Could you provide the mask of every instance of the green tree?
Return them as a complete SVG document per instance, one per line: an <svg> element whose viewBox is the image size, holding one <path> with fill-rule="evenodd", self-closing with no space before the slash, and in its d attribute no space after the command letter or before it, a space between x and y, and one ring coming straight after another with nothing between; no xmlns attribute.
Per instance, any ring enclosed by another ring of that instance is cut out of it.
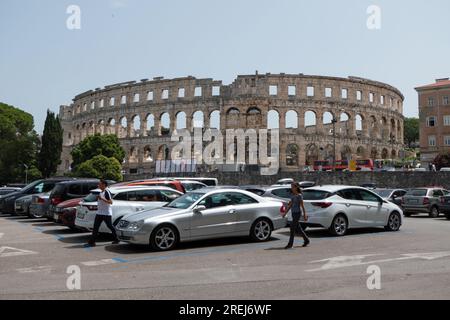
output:
<svg viewBox="0 0 450 320"><path fill-rule="evenodd" d="M38 157L38 166L43 176L47 178L55 174L58 166L61 162L61 156L63 140L63 130L59 121L59 117L49 110L47 110L47 116L45 121L45 125L43 135L41 141L41 148Z"/></svg>
<svg viewBox="0 0 450 320"><path fill-rule="evenodd" d="M441 170L439 169L444 168L450 167L450 152L448 153L439 154L436 158L435 158L433 162L436 166L437 170Z"/></svg>
<svg viewBox="0 0 450 320"><path fill-rule="evenodd" d="M405 118L404 123L404 137L406 145L410 148L411 148L413 144L419 140L420 124L419 119L417 118Z"/></svg>
<svg viewBox="0 0 450 320"><path fill-rule="evenodd" d="M118 137L115 135L105 135L95 134L97 135L90 136L85 139L73 149L71 153L73 161L72 166L73 170L76 171L78 167L83 163L99 155L103 155L107 158L115 158L121 165L125 157L125 152L120 145Z"/></svg>
<svg viewBox="0 0 450 320"><path fill-rule="evenodd" d="M32 171L33 177L40 175L35 166L36 162L37 151L39 147L39 138L34 129L34 121L32 115L12 106L0 102L0 184L12 182L21 182L25 181L25 166L28 166L28 172Z"/></svg>
<svg viewBox="0 0 450 320"><path fill-rule="evenodd" d="M96 178L113 180L118 181L122 181L121 167L121 163L117 159L113 157L108 158L102 155L98 155L91 159L86 161L79 165L75 171L74 170L74 175L89 178Z"/></svg>

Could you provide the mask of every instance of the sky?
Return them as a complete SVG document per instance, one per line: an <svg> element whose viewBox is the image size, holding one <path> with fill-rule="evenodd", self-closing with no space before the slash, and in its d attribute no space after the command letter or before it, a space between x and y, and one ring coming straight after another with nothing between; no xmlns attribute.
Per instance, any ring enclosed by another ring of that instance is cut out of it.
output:
<svg viewBox="0 0 450 320"><path fill-rule="evenodd" d="M229 84L240 74L267 73L298 73L344 77L357 76L388 83L400 89L405 96L404 116L417 116L418 112L416 87L450 76L450 1L446 0L269 0L69 0L0 0L0 101L20 108L34 115L36 131L42 132L47 108L57 112L60 105L69 104L77 94L110 84L159 76L172 78L190 75L200 78L213 78ZM69 30L66 23L70 16L66 9L71 5L76 5L81 9L80 29ZM367 27L368 9L373 4L380 8L380 29L371 30Z"/></svg>

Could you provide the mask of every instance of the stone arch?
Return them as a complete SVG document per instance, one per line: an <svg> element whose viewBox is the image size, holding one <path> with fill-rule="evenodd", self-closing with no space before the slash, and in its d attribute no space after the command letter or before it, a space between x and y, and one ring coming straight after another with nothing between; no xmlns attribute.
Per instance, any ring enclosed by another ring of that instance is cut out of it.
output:
<svg viewBox="0 0 450 320"><path fill-rule="evenodd" d="M373 115L371 115L368 120L369 120L369 136L373 138L374 139L378 138L378 123L377 118Z"/></svg>
<svg viewBox="0 0 450 320"><path fill-rule="evenodd" d="M304 115L305 123L304 122L305 128L311 127L317 125L317 116L316 112L311 110L307 110Z"/></svg>
<svg viewBox="0 0 450 320"><path fill-rule="evenodd" d="M104 135L106 131L105 125L105 121L102 119L100 120L99 120L97 124L96 133L101 134L99 135Z"/></svg>
<svg viewBox="0 0 450 320"><path fill-rule="evenodd" d="M376 147L373 147L371 148L370 157L373 161L374 160L378 159L378 151Z"/></svg>
<svg viewBox="0 0 450 320"><path fill-rule="evenodd" d="M299 164L299 147L295 144L289 144L286 149L286 165L289 166L296 166L296 168Z"/></svg>
<svg viewBox="0 0 450 320"><path fill-rule="evenodd" d="M146 119L146 124L147 136L150 136L153 130L154 131L155 129L155 118L153 114L147 114Z"/></svg>
<svg viewBox="0 0 450 320"><path fill-rule="evenodd" d="M288 129L298 129L298 114L297 112L293 110L289 110L285 115L285 128Z"/></svg>
<svg viewBox="0 0 450 320"><path fill-rule="evenodd" d="M322 122L324 125L328 125L332 124L333 119L335 119L335 118L334 114L330 111L326 111L325 113L324 111L322 118Z"/></svg>
<svg viewBox="0 0 450 320"><path fill-rule="evenodd" d="M128 121L126 117L124 116L120 118L119 125L119 135L118 133L119 138L126 138L127 136L128 125Z"/></svg>
<svg viewBox="0 0 450 320"><path fill-rule="evenodd" d="M164 112L160 117L160 129L159 131L160 135L166 135L170 134L171 122L170 116L168 112Z"/></svg>
<svg viewBox="0 0 450 320"><path fill-rule="evenodd" d="M109 118L107 124L107 126L106 130L107 134L115 134L116 130L115 132L116 126L116 122L114 118Z"/></svg>
<svg viewBox="0 0 450 320"><path fill-rule="evenodd" d="M349 136L350 134L350 123L351 119L350 115L346 112L342 112L339 117L339 134L342 136Z"/></svg>
<svg viewBox="0 0 450 320"><path fill-rule="evenodd" d="M366 157L366 150L363 146L359 146L357 149L356 154L357 158L361 160L365 159Z"/></svg>
<svg viewBox="0 0 450 320"><path fill-rule="evenodd" d="M324 148L320 148L322 152L321 158L324 160L332 161L334 157L334 149L333 145L329 144L327 144Z"/></svg>
<svg viewBox="0 0 450 320"><path fill-rule="evenodd" d="M187 127L187 117L185 112L181 111L176 114L176 128L177 130L186 129Z"/></svg>
<svg viewBox="0 0 450 320"><path fill-rule="evenodd" d="M155 161L154 160L151 147L147 145L147 146L144 147L143 152L143 162L147 163L151 162Z"/></svg>
<svg viewBox="0 0 450 320"><path fill-rule="evenodd" d="M139 156L138 148L134 146L132 147L131 147L129 152L128 161L130 163L137 163L139 158L138 156Z"/></svg>
<svg viewBox="0 0 450 320"><path fill-rule="evenodd" d="M246 127L249 128L260 128L262 125L262 114L260 109L256 107L251 107L247 110L246 115Z"/></svg>
<svg viewBox="0 0 450 320"><path fill-rule="evenodd" d="M139 115L134 115L132 118L132 124L131 137L137 137L141 136L141 131L140 133L141 127L141 120Z"/></svg>
<svg viewBox="0 0 450 320"><path fill-rule="evenodd" d="M306 160L305 164L310 166L314 165L314 162L318 160L319 160L319 149L316 144L311 144L306 147Z"/></svg>
<svg viewBox="0 0 450 320"><path fill-rule="evenodd" d="M384 159L388 159L389 155L389 153L387 149L385 148L382 149L381 158Z"/></svg>
<svg viewBox="0 0 450 320"><path fill-rule="evenodd" d="M239 109L235 108L236 107L232 107L226 111L226 126L229 128L239 128L240 126L240 113Z"/></svg>
<svg viewBox="0 0 450 320"><path fill-rule="evenodd" d="M382 116L380 120L381 136L381 140L382 138L385 142L386 141L389 139L389 126L386 117Z"/></svg>
<svg viewBox="0 0 450 320"><path fill-rule="evenodd" d="M364 117L362 115L358 114L356 114L355 119L355 127L357 134L358 132L362 133L363 129L363 125Z"/></svg>
<svg viewBox="0 0 450 320"><path fill-rule="evenodd" d="M221 129L220 125L221 119L221 115L219 110L215 110L211 112L209 116L210 122L210 123L209 127L212 128L217 129Z"/></svg>
<svg viewBox="0 0 450 320"><path fill-rule="evenodd" d="M194 112L192 116L193 124L193 128L203 128L205 127L204 114L201 110Z"/></svg>
<svg viewBox="0 0 450 320"><path fill-rule="evenodd" d="M397 159L398 157L397 153L395 149L392 149L391 154L391 159Z"/></svg>
<svg viewBox="0 0 450 320"><path fill-rule="evenodd" d="M270 129L280 129L280 115L278 111L273 109L269 111L267 117L267 128Z"/></svg>
<svg viewBox="0 0 450 320"><path fill-rule="evenodd" d="M158 149L157 160L169 160L170 158L170 150L168 146L166 145L161 145Z"/></svg>
<svg viewBox="0 0 450 320"><path fill-rule="evenodd" d="M390 141L392 142L396 142L397 140L397 134L396 123L394 119L391 119L390 122Z"/></svg>
<svg viewBox="0 0 450 320"><path fill-rule="evenodd" d="M350 161L352 158L352 151L350 147L346 145L342 146L340 154L340 159L337 160L345 160Z"/></svg>

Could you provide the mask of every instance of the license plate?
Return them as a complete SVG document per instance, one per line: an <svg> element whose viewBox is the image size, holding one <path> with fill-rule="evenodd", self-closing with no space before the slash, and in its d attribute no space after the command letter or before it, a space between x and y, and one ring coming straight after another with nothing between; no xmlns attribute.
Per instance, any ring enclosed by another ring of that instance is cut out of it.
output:
<svg viewBox="0 0 450 320"><path fill-rule="evenodd" d="M22 210L20 209L22 209L22 205L16 205L16 209Z"/></svg>
<svg viewBox="0 0 450 320"><path fill-rule="evenodd" d="M409 203L416 204L418 203L418 200L410 200Z"/></svg>

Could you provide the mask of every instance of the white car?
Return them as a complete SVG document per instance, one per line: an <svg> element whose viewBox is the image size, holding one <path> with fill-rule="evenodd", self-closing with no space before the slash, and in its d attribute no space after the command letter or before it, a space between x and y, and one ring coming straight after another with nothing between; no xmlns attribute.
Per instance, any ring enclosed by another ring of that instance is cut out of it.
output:
<svg viewBox="0 0 450 320"><path fill-rule="evenodd" d="M396 205L383 199L376 194L362 187L346 186L322 186L307 189L303 191L304 203L306 211L308 217L308 221L300 220L301 225L305 227L316 227L329 229L330 233L336 236L343 236L347 233L348 229L359 228L383 227L388 231L398 231L402 224L403 211ZM292 220L289 213L288 221Z"/></svg>
<svg viewBox="0 0 450 320"><path fill-rule="evenodd" d="M121 218L128 214L161 207L181 196L182 193L168 187L154 186L135 186L133 187L125 186L113 187L109 188L113 198L112 211L112 217L113 225L117 224ZM77 213L75 223L76 227L83 229L92 230L94 225L95 217L97 213L97 197L101 190L97 189L91 191L90 195L83 199L77 209ZM103 222L98 232L105 233L112 233Z"/></svg>

